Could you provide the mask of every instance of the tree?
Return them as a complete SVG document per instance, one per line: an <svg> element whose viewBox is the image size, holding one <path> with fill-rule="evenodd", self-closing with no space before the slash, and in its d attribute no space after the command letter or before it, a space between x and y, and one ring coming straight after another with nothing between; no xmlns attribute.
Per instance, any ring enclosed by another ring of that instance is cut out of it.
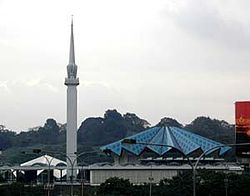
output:
<svg viewBox="0 0 250 196"><path fill-rule="evenodd" d="M14 138L15 140L16 133L7 129L6 128L4 125L0 125L0 149L5 149L10 148L13 144Z"/></svg>
<svg viewBox="0 0 250 196"><path fill-rule="evenodd" d="M156 195L162 196L166 195L177 196L191 196L192 194L192 181L191 172L189 171L182 171L184 172L180 172L180 174L176 176L171 179L164 179L160 181L160 185L158 189L158 194Z"/></svg>
<svg viewBox="0 0 250 196"><path fill-rule="evenodd" d="M175 126L173 127L183 128L183 125L181 124L176 120L168 117L163 117L165 118L162 118L158 124L155 126Z"/></svg>
<svg viewBox="0 0 250 196"><path fill-rule="evenodd" d="M121 139L125 137L139 132L144 130L149 124L145 119L141 119L134 114L128 113L123 116L115 110L107 110L104 115L104 118L99 117L95 118L88 118L83 121L78 131L78 143L86 145L102 145L110 143Z"/></svg>
<svg viewBox="0 0 250 196"><path fill-rule="evenodd" d="M132 195L132 190L133 186L132 185L129 181L130 180L126 179L115 177L113 177L108 179L103 183L101 184L98 190L98 195L103 196L128 196Z"/></svg>
<svg viewBox="0 0 250 196"><path fill-rule="evenodd" d="M200 116L202 117L198 117L189 124L185 126L185 129L190 130L190 131L203 136L209 138L213 140L216 140L223 143L233 143L234 141L234 126L230 124L223 120L212 119L208 117L206 117Z"/></svg>

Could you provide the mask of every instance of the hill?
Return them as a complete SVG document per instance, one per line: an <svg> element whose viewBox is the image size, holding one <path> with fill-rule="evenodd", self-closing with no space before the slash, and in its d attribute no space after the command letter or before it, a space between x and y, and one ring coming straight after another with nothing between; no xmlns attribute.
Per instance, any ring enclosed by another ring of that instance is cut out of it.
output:
<svg viewBox="0 0 250 196"><path fill-rule="evenodd" d="M87 161L93 163L93 162L110 160L98 151L99 146L115 141L144 130L150 127L149 122L144 119L139 118L136 114L131 113L121 114L115 110L107 110L104 115L104 117L91 117L84 120L78 130L78 152L89 151L95 151L97 152L90 155L92 158ZM19 163L27 160L38 155L31 154L33 148L39 148L46 152L55 152L65 153L65 132L66 134L65 124L58 123L53 119L47 119L44 125L29 129L29 131L17 133L8 129L2 125L0 127L0 147L3 151L3 155L0 156L0 162ZM163 117L157 125L161 126L163 125L181 127L198 134L223 143L234 143L234 125L231 125L223 120L212 119L208 117L198 117L189 124L184 126L176 120L168 117ZM65 157L59 156L58 158L66 159Z"/></svg>
<svg viewBox="0 0 250 196"><path fill-rule="evenodd" d="M149 127L150 124L147 121L136 116L136 114L128 113L122 115L115 110L109 110L104 113L104 118L99 117L97 118L88 118L84 121L82 123L78 131L78 143L88 145L101 145L109 143L123 138L127 136L132 135L141 131Z"/></svg>

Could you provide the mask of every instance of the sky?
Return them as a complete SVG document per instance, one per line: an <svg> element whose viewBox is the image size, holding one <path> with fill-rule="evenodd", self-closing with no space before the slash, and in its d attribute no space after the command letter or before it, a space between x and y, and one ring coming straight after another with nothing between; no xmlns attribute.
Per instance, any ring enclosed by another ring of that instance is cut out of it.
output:
<svg viewBox="0 0 250 196"><path fill-rule="evenodd" d="M47 118L53 118L62 123L66 123L66 87L64 83L69 55L70 25L71 15L74 14L75 51L80 83L78 87L78 126L85 118L102 116L107 109L116 109L123 114L127 112L135 113L140 117L147 120L153 125L160 121L165 116L174 118L183 124L188 124L198 116L206 116L234 123L234 101L250 100L250 75L250 0L144 0L52 0L0 0L0 123L15 131L22 131L32 127L43 125Z"/></svg>

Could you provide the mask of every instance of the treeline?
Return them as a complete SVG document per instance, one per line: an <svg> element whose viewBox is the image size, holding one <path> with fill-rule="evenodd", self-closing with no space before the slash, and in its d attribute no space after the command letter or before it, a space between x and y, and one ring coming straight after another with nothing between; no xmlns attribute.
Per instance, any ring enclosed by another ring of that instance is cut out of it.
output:
<svg viewBox="0 0 250 196"><path fill-rule="evenodd" d="M245 196L250 195L250 189L249 185L250 181L250 177L249 174L245 174L227 173L210 171L206 170L198 171L199 175L197 176L196 187L196 195L203 196L219 196L223 195L232 196ZM151 191L151 195L164 196L166 195L171 196L191 196L193 193L193 189L192 172L185 171L180 173L179 175L170 179L162 179L158 185L152 184ZM150 184L148 184L137 186L130 183L128 180L115 177L106 180L106 182L102 183L97 191L98 196L135 196L140 196L149 195L150 188Z"/></svg>
<svg viewBox="0 0 250 196"><path fill-rule="evenodd" d="M7 149L14 146L15 147L25 147L34 145L39 144L57 144L65 142L65 129L63 126L59 126L55 120L53 119L47 119L45 124L41 127L37 128L37 130L33 130L17 133L9 130L2 125L0 128L0 148L3 150Z"/></svg>
<svg viewBox="0 0 250 196"><path fill-rule="evenodd" d="M135 114L131 113L121 114L115 110L107 110L103 117L88 118L82 122L78 130L78 152L96 150L102 145L119 140L127 136L135 134L148 128L151 126L148 121L140 118ZM47 119L43 126L32 128L28 131L23 131L18 134L16 132L9 130L4 126L0 126L0 148L3 152L7 151L0 158L8 160L10 162L21 160L16 158L17 151L20 151L35 148L42 148L48 151L59 151L64 152L65 148L66 134L66 125L57 123L55 119ZM222 120L218 120L207 117L199 117L192 121L191 123L184 126L175 119L164 117L156 126L174 126L183 128L198 134L223 143L234 143L234 126Z"/></svg>
<svg viewBox="0 0 250 196"><path fill-rule="evenodd" d="M88 146L97 146L120 139L127 136L138 132L148 128L150 124L145 120L141 119L134 114L128 113L122 115L115 110L109 110L105 112L104 117L88 118L82 122L78 130L78 144ZM57 123L55 119L47 119L44 125L36 128L32 128L28 131L23 131L18 134L16 132L9 130L3 125L0 126L0 148L3 150L13 147L26 147L40 144L45 145L49 145L64 144L66 140L66 125Z"/></svg>
<svg viewBox="0 0 250 196"><path fill-rule="evenodd" d="M94 195L101 196L142 196L149 195L150 189L150 185L151 187L151 195L164 196L166 195L171 196L191 196L193 193L192 179L192 175L190 171L186 171L184 172L180 172L178 176L174 177L171 179L165 179L161 180L159 184L155 184L153 180L151 184L135 185L131 183L128 179L124 179L116 177L110 178L108 179L98 187L97 185L92 187L88 186L80 187L82 186L74 186L74 195L81 195L90 196ZM249 174L243 174L229 173L217 172L205 170L200 170L198 173L196 184L196 195L201 196L219 196L223 195L232 196L246 196L250 195L250 178ZM24 184L18 183L0 185L0 190L1 196L18 195L35 196L40 196L45 195L46 191L43 186L24 186ZM56 185L55 188L51 191L51 195L61 195L65 196L70 194L69 188L65 186L61 187Z"/></svg>
<svg viewBox="0 0 250 196"><path fill-rule="evenodd" d="M88 118L81 123L78 132L78 144L82 145L99 146L121 139L125 137L139 132L151 126L146 120L139 118L136 114L128 113L123 115L115 110L109 110L105 112L104 117ZM43 126L31 129L28 131L23 131L18 134L16 132L9 130L1 124L0 129L0 147L2 150L15 146L25 147L40 144L48 145L53 144L53 145L65 143L66 139L65 138L66 128L65 124L59 124L53 119L47 119ZM163 125L180 127L190 131L217 141L225 143L232 143L234 140L234 126L222 120L222 121L205 117L198 117L190 123L184 126L174 119L170 118L164 118L155 126L161 126Z"/></svg>

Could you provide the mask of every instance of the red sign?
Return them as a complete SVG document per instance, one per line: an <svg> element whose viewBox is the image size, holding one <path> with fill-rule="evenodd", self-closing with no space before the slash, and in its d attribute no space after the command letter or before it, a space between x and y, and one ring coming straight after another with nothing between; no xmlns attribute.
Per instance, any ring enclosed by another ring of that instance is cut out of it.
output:
<svg viewBox="0 0 250 196"><path fill-rule="evenodd" d="M235 103L235 121L236 139L236 143L249 143L250 141L250 101L241 101ZM250 146L237 146L236 149L236 153L238 156L245 157L250 157Z"/></svg>

